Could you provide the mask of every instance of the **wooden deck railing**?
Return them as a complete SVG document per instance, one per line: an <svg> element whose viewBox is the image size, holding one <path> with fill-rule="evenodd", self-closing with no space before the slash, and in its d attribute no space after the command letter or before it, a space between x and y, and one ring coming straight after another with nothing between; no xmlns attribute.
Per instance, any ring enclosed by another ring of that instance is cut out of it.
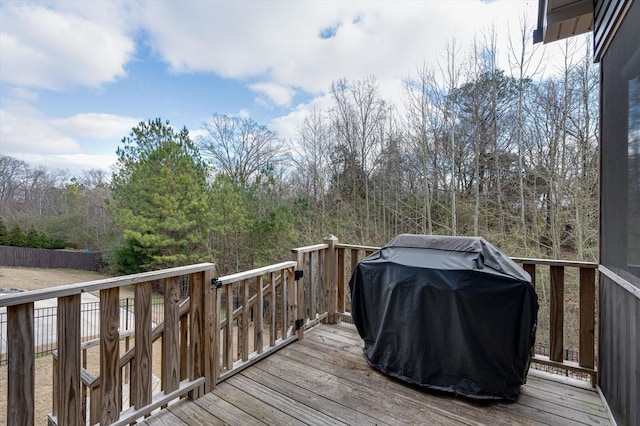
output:
<svg viewBox="0 0 640 426"><path fill-rule="evenodd" d="M595 329L596 273L599 264L589 262L520 258L512 258L517 262L530 274L537 291L539 286L536 282L537 273L541 272L542 267L548 266L549 286L550 293L548 298L549 326L549 357L534 353L534 361L541 364L560 369L590 375L592 387L597 385L597 372L595 366ZM579 298L578 305L578 329L567 330L565 326L565 273L567 269L578 269ZM565 346L564 339L565 333L578 333L578 346L579 362L568 361L564 359Z"/></svg>
<svg viewBox="0 0 640 426"><path fill-rule="evenodd" d="M596 386L597 374L595 366L595 300L596 295L595 280L597 267L597 263L569 261L520 258L512 258L530 274L535 286L536 274L548 276L549 298L539 298L541 305L544 299L548 299L548 318L539 318L539 324L543 322L548 323L549 335L549 356L533 353L535 363L546 365L560 370L580 373L590 376L592 386ZM341 244L333 237L321 245L294 250L294 253L304 253L304 257L299 262L298 269L303 264L309 269L306 263L314 264L313 259L318 258L316 271L327 271L325 277L317 273L310 273L311 282L305 281L305 290L313 293L315 288L324 286L327 297L335 291L335 312L331 303L325 302L326 321L332 324L341 320L351 321L348 281L360 260L376 251L379 247L345 244ZM579 316L577 329L566 329L565 324L565 269L578 269L579 301L578 308ZM577 363L564 359L565 346L564 341L565 333L579 335L579 359ZM550 272L542 271L542 267L548 267ZM537 285L536 290L540 290L543 285ZM332 259L333 264L326 259Z"/></svg>
<svg viewBox="0 0 640 426"><path fill-rule="evenodd" d="M53 412L48 416L51 425L86 424L129 424L182 396L196 399L213 389L217 384L282 347L304 336L304 330L320 322L335 323L350 319L351 306L347 282L359 261L379 247L342 244L332 235L321 244L293 249L291 261L217 278L213 278L214 264L207 263L3 296L0 305L7 308L8 373L7 424L34 424L35 367L34 348L34 301L56 298L58 303L57 326L58 348L54 357ZM535 362L562 369L591 375L593 385L596 379L594 334L595 326L595 273L597 265L592 263L516 258L531 275L534 281L547 273L540 268L549 266L549 357L533 354ZM100 291L100 336L97 341L81 343L80 326L80 297L82 293ZM564 317L565 271L568 267L579 269L579 330L565 330ZM119 288L130 285L134 287L134 333L120 331ZM164 301L164 321L152 327L151 296L153 282L161 284ZM564 333L579 333L579 363L563 361ZM152 394L153 343L161 338L161 391ZM99 346L100 375L94 376L86 370L86 349L93 345ZM180 284L186 276L189 281L189 298L181 301ZM123 376L129 383L129 407L123 407ZM125 342L124 353L120 354L121 342ZM89 410L84 410L89 396Z"/></svg>
<svg viewBox="0 0 640 426"><path fill-rule="evenodd" d="M58 303L57 324L58 347L53 358L53 411L49 416L49 425L87 424L129 424L183 395L195 399L210 391L220 382L300 337L295 331L298 308L295 275L296 262L291 261L213 279L214 264L207 263L10 295L0 298L0 307L7 307L8 331L8 365L7 424L34 425L35 375L34 336L34 301L56 298ZM80 297L83 292L100 292L100 337L97 341L81 344L80 325ZM131 332L119 333L120 321L119 288L134 285L134 346L120 355L121 341L131 339ZM153 282L160 283L164 296L164 321L152 328L151 295ZM161 391L153 394L152 382L153 362L153 342L161 338ZM99 346L100 375L96 377L86 370L86 349L95 345ZM186 275L189 281L189 298L181 302L179 284ZM123 376L129 379L129 407L123 407ZM86 420L87 395L89 400L89 416Z"/></svg>

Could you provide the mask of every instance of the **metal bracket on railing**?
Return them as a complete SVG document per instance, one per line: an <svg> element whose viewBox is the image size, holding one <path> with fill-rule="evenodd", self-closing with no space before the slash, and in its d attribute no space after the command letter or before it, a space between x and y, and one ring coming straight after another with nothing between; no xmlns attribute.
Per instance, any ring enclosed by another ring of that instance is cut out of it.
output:
<svg viewBox="0 0 640 426"><path fill-rule="evenodd" d="M303 278L304 272L303 270L295 270L294 273L294 279L297 281Z"/></svg>
<svg viewBox="0 0 640 426"><path fill-rule="evenodd" d="M304 325L304 319L298 319L296 320L295 321L295 330L297 330L301 329Z"/></svg>
<svg viewBox="0 0 640 426"><path fill-rule="evenodd" d="M211 280L211 284L213 287L214 285L216 289L220 289L222 287L222 283L220 282L218 278L212 278Z"/></svg>

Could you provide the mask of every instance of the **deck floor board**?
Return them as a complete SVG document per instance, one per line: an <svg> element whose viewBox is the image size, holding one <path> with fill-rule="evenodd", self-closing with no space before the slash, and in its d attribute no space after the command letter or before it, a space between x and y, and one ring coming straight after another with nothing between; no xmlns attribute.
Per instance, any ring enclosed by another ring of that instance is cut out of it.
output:
<svg viewBox="0 0 640 426"><path fill-rule="evenodd" d="M565 380L561 383L550 379L550 375L538 374L532 369L517 402L480 402L439 392L424 391L390 378L371 368L362 355L362 342L353 325L342 324L337 326L321 325L305 333L305 338L284 348L217 386L215 390L195 401L184 399L155 414L143 423L149 425L210 424L253 425L270 424L305 424L320 425L337 424L389 425L420 424L455 425L525 425L536 424L559 425L610 425L607 414L596 392L579 383Z"/></svg>

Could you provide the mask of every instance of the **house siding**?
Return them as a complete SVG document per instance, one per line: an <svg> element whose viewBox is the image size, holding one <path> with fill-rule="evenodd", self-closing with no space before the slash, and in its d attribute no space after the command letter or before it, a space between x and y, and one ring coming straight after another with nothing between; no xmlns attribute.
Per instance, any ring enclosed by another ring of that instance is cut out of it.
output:
<svg viewBox="0 0 640 426"><path fill-rule="evenodd" d="M596 62L600 60L610 40L619 21L622 17L622 12L635 0L595 0L594 9L594 53Z"/></svg>
<svg viewBox="0 0 640 426"><path fill-rule="evenodd" d="M631 111L636 101L629 97L640 72L640 33L637 28L640 21L640 0L633 0L597 0L595 6L594 38L596 58L600 63L601 78L600 151L601 156L600 263L610 272L600 277L599 385L613 416L619 425L640 426L640 327L640 269L637 264L637 219L633 213L633 207L640 196L630 167L636 159L630 155L630 131L638 125Z"/></svg>
<svg viewBox="0 0 640 426"><path fill-rule="evenodd" d="M600 349L600 364L599 369L601 390L618 425L640 425L640 362L639 358L640 350L640 299L632 295L626 290L607 277L601 275L600 307L601 312Z"/></svg>

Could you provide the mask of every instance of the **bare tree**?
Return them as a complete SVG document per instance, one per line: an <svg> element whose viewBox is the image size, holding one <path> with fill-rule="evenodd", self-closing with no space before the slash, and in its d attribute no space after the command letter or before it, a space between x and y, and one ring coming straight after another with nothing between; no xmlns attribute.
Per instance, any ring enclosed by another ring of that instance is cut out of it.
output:
<svg viewBox="0 0 640 426"><path fill-rule="evenodd" d="M432 188L437 188L438 153L436 133L439 132L434 127L438 113L431 96L435 90L435 75L426 62L416 69L415 77L410 77L405 80L405 108L407 115L406 120L410 146L415 156L420 189L422 206L421 213L421 231L433 234L432 206L434 197Z"/></svg>
<svg viewBox="0 0 640 426"><path fill-rule="evenodd" d="M522 239L526 250L527 244L527 233L525 193L525 184L524 179L526 172L524 158L525 154L524 141L524 130L525 122L524 105L526 93L525 92L527 80L538 74L541 63L541 60L535 61L536 47L531 41L532 30L528 17L525 13L520 19L519 24L519 38L515 41L510 32L508 40L509 61L512 75L517 78L518 86L517 131L518 169L519 213L519 217L522 235Z"/></svg>
<svg viewBox="0 0 640 426"><path fill-rule="evenodd" d="M364 192L365 213L362 221L364 225L362 239L367 242L369 238L369 220L371 213L371 207L368 181L374 168L381 149L380 126L384 125L387 112L386 104L379 95L376 77L370 77L359 81L349 82L345 79L341 79L332 83L331 92L334 102L334 107L330 112L332 123L336 132L337 142L338 159L343 165L342 173L351 181L350 195L354 201L363 188Z"/></svg>
<svg viewBox="0 0 640 426"><path fill-rule="evenodd" d="M218 172L225 173L242 185L246 185L260 170L277 162L281 159L283 144L276 134L249 118L239 118L216 114L208 121L202 124L208 134L198 139L198 144L204 157L209 158Z"/></svg>
<svg viewBox="0 0 640 426"><path fill-rule="evenodd" d="M450 147L450 187L449 185L451 200L451 235L457 235L457 224L456 199L457 185L456 162L456 137L457 109L453 99L447 96L447 100L443 105L444 108L443 113L448 132ZM444 83L444 91L448 94L452 93L458 86L461 72L458 66L457 59L459 52L455 38L453 38L446 44L446 62L445 67L440 67Z"/></svg>

